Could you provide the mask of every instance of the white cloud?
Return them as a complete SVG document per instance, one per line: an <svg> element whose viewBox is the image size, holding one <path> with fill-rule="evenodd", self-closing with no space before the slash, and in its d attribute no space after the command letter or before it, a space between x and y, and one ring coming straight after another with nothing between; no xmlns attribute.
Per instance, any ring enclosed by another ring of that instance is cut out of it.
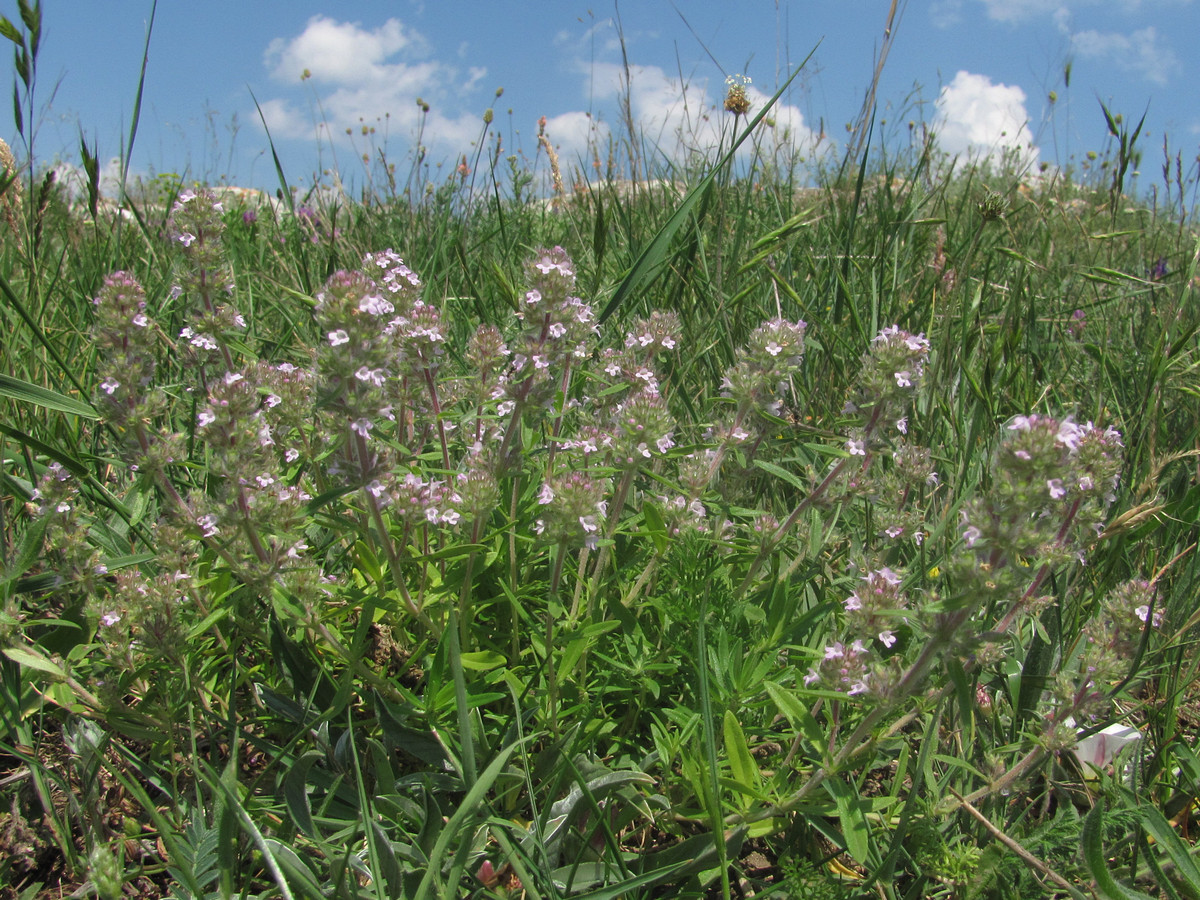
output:
<svg viewBox="0 0 1200 900"><path fill-rule="evenodd" d="M585 172L589 169L594 150L603 155L606 151L610 132L608 125L598 121L592 116L582 111L574 111L547 118L544 131L559 157L561 166L568 171L578 168Z"/></svg>
<svg viewBox="0 0 1200 900"><path fill-rule="evenodd" d="M682 165L699 154L708 159L721 143L728 145L733 125L732 116L723 110L724 85L719 85L720 94L714 97L709 94L707 81L700 79L686 84L655 66L631 66L627 86L624 67L614 63L594 63L587 68L592 80L591 90L596 98L615 101L628 91L630 110L637 133L644 142L642 150L655 156L655 161ZM794 152L810 158L830 149L831 145L808 126L800 108L781 103L773 108L769 116L774 123L774 129L760 125L760 151L777 157L776 162L783 165ZM751 86L747 90L752 116L769 100L769 96ZM744 156L754 152L750 141L738 152Z"/></svg>
<svg viewBox="0 0 1200 900"><path fill-rule="evenodd" d="M1007 155L1015 154L1021 166L1035 166L1039 154L1028 126L1028 116L1025 106L1026 94L1019 86L992 83L987 76L959 71L951 83L943 87L937 99L934 129L940 148L947 153L998 162Z"/></svg>
<svg viewBox="0 0 1200 900"><path fill-rule="evenodd" d="M273 137L317 139L341 143L351 139L362 140L362 128L375 129L374 141L377 146L387 137L406 141L420 131L423 145L434 148L433 158L466 151L482 131L481 111L465 112L458 105L459 98L475 87L487 74L484 68L472 66L461 80L457 69L431 58L427 42L420 34L391 18L375 29L366 29L356 22L342 22L320 15L310 18L303 32L294 38L272 40L264 54L264 63L274 80L290 86L309 83L316 92L316 102L306 109L293 97L268 98L260 106ZM424 114L416 99L429 103L430 111Z"/></svg>
<svg viewBox="0 0 1200 900"><path fill-rule="evenodd" d="M270 43L265 53L265 60L273 78L280 81L298 83L306 70L315 81L339 84L378 81L404 68L404 64L387 64L389 58L415 44L420 46L425 43L419 36L406 31L402 23L395 19L389 19L380 27L370 31L363 30L358 23L344 23L317 14L309 20L305 29L299 36L287 41L278 37Z"/></svg>
<svg viewBox="0 0 1200 900"><path fill-rule="evenodd" d="M264 64L273 79L284 87L261 103L263 117L274 138L320 140L340 148L353 143L355 155L380 146L385 137L406 149L418 133L431 163L447 161L468 153L482 132L482 113L491 96L470 108L470 94L480 89L488 71L462 62L463 48L446 53L454 66L435 54L421 35L394 18L375 28L315 15L297 37L273 39L264 53ZM654 169L664 163L684 164L700 153L708 160L723 141L727 147L735 120L721 108L725 85L716 82L712 94L704 78L685 83L656 66L630 66L628 86L623 65L595 60L594 53L574 53L561 35L559 51L569 59L596 114L570 110L547 118L546 129L566 172L581 164L589 175L595 150L607 162L610 135L625 132L619 101L627 91L635 129L643 144L636 151ZM797 155L810 157L832 146L808 126L799 108L781 104L771 111L774 127L761 126L757 136L758 151L781 166ZM613 28L609 19L593 24L585 39L603 41ZM752 87L747 92L756 110L769 98ZM416 101L419 96L430 107L426 113ZM741 154L753 152L752 142L745 143ZM363 129L376 129L373 137L364 136ZM396 148L389 148L388 156L397 157Z"/></svg>
<svg viewBox="0 0 1200 900"><path fill-rule="evenodd" d="M1104 33L1092 30L1078 32L1071 37L1072 47L1079 56L1109 62L1124 71L1134 72L1155 83L1165 86L1170 76L1181 70L1180 62L1174 53L1163 44L1155 28L1151 26L1128 34L1114 32Z"/></svg>

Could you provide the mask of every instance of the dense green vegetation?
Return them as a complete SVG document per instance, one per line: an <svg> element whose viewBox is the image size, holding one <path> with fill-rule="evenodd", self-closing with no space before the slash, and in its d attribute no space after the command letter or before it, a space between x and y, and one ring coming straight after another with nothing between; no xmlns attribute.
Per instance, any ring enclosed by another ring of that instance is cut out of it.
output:
<svg viewBox="0 0 1200 900"><path fill-rule="evenodd" d="M841 897L1198 896L1200 875L1190 844L1199 773L1195 646L1200 438L1200 283L1184 173L1165 185L1170 215L1121 192L1137 138L1112 117L1116 144L1094 179L950 165L930 149L821 175L815 188L753 161L734 178L724 157L655 183L589 182L548 202L528 200L526 173L501 167L361 198L296 198L277 213L168 179L116 211L76 203L40 172L8 180L0 275L0 879L2 897L58 896L77 887L111 897ZM753 147L765 127L732 115L729 129Z"/></svg>

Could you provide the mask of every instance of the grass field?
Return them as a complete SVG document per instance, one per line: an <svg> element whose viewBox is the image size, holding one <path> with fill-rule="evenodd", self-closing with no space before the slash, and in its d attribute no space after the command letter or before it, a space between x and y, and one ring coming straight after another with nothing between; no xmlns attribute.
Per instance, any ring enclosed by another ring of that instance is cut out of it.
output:
<svg viewBox="0 0 1200 900"><path fill-rule="evenodd" d="M291 198L277 214L165 178L121 215L76 203L35 167L6 178L0 289L0 897L257 897L1197 897L1200 698L1196 696L1200 507L1200 313L1194 175L1170 164L1152 196L1124 193L1137 133L1112 116L1113 148L1084 174L948 164L931 146L889 157L873 149L811 181L759 160L732 171L728 152L646 183L582 179L531 201L529 173L476 157L475 172L357 197ZM754 147L768 127L734 112L727 135Z"/></svg>

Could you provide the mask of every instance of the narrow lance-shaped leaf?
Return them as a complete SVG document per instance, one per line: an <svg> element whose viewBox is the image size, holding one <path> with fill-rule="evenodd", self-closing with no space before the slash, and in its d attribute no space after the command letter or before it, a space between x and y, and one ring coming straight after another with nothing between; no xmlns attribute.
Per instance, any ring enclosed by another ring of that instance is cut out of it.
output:
<svg viewBox="0 0 1200 900"><path fill-rule="evenodd" d="M0 374L0 396L6 396L22 402L26 402L52 410L93 419L98 418L99 414L91 405L28 382L6 375Z"/></svg>

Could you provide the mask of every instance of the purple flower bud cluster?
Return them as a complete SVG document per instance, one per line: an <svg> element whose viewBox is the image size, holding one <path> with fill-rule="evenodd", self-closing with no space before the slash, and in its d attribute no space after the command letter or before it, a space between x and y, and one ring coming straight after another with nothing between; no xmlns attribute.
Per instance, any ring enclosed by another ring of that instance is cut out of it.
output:
<svg viewBox="0 0 1200 900"><path fill-rule="evenodd" d="M184 456L182 437L167 430L154 431L152 423L166 411L168 401L162 390L153 383L157 368L156 345L160 335L156 324L148 315L144 289L131 274L117 272L107 277L94 302L96 316L93 331L100 353L96 373L99 380L95 394L97 408L122 436L128 459L136 471L157 472Z"/></svg>
<svg viewBox="0 0 1200 900"><path fill-rule="evenodd" d="M460 510L464 499L455 488L442 480L422 478L419 474L408 472L401 476L393 473L381 473L381 477L370 481L365 488L368 493L395 516L409 525L437 525L456 526L463 516Z"/></svg>
<svg viewBox="0 0 1200 900"><path fill-rule="evenodd" d="M97 345L101 352L97 373L100 377L95 404L115 423L125 425L132 419L148 419L157 412L157 403L148 408L141 406L160 397L149 390L156 368L156 328L146 311L146 297L142 287L132 275L124 272L116 272L108 276L94 301L96 316L93 332Z"/></svg>
<svg viewBox="0 0 1200 900"><path fill-rule="evenodd" d="M559 379L566 371L590 357L592 343L597 331L594 313L591 306L575 295L575 267L568 254L560 247L538 251L527 269L530 288L518 300L517 318L524 324L521 332L510 344L513 350L509 368L503 381L504 397L500 410L502 416L519 404L526 409L544 407L551 402L561 386Z"/></svg>
<svg viewBox="0 0 1200 900"><path fill-rule="evenodd" d="M1123 457L1123 446L1117 430L1038 414L1014 417L1004 428L1004 437L993 459L991 492L963 510L960 533L966 547L981 560L986 559L993 568L1018 562L1061 563L1077 557L1098 531L1107 508L1114 499Z"/></svg>
<svg viewBox="0 0 1200 900"><path fill-rule="evenodd" d="M863 583L843 602L844 626L840 633L842 639L826 645L823 656L803 679L807 686L819 684L851 696L867 694L884 698L900 677L899 661L886 655L898 641L897 630L907 622L908 596L902 589L902 575L885 566L869 572L861 579Z"/></svg>
<svg viewBox="0 0 1200 900"><path fill-rule="evenodd" d="M882 329L875 338L863 362L853 406L862 411L870 410L878 417L896 418L916 394L924 375L931 344L923 334L914 335L893 325Z"/></svg>
<svg viewBox="0 0 1200 900"><path fill-rule="evenodd" d="M318 294L315 315L321 339L317 352L318 394L322 406L337 411L339 428L347 428L365 438L375 426L377 421L390 415L394 405L393 386L398 379L403 360L397 345L398 327L392 324L404 316L377 283L361 272L340 271L332 275Z"/></svg>
<svg viewBox="0 0 1200 900"><path fill-rule="evenodd" d="M208 295L212 290L232 284L222 245L224 226L222 204L210 190L187 190L181 192L172 208L169 229L172 240L182 252L182 256L186 263L180 285L185 293L197 296Z"/></svg>
<svg viewBox="0 0 1200 900"><path fill-rule="evenodd" d="M734 400L739 410L752 410L777 416L781 409L780 395L786 388L788 380L799 372L804 350L804 335L806 326L803 321L790 322L782 318L776 318L762 324L751 333L744 348L738 351L734 364L725 374L722 384L722 394Z"/></svg>
<svg viewBox="0 0 1200 900"><path fill-rule="evenodd" d="M37 516L47 519L44 542L51 551L56 579L59 584L71 583L74 590L86 597L95 591L98 580L108 573L102 564L100 551L89 538L91 522L81 498L79 480L66 468L56 461L47 466L31 496L33 511Z"/></svg>
<svg viewBox="0 0 1200 900"><path fill-rule="evenodd" d="M1136 656L1145 635L1148 647L1154 647L1164 622L1164 614L1158 606L1155 588L1148 581L1132 580L1117 586L1104 601L1099 614L1088 621L1083 630L1077 668L1060 672L1056 684L1055 696L1060 708L1060 719L1068 715L1080 722L1104 713L1109 705L1109 693L1113 685L1127 676L1131 660Z"/></svg>
<svg viewBox="0 0 1200 900"><path fill-rule="evenodd" d="M548 477L538 493L539 518L535 521L534 532L548 541L566 546L596 547L607 516L607 498L610 487L609 480L587 471L566 471Z"/></svg>

